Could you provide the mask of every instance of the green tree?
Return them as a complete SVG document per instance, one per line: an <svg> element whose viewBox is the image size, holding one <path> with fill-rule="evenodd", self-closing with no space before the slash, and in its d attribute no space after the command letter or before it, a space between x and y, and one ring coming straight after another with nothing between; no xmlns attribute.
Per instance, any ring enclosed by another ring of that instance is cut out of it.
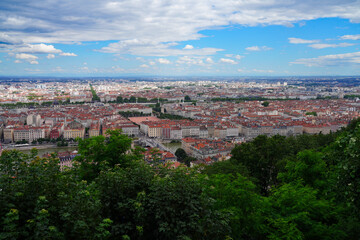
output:
<svg viewBox="0 0 360 240"><path fill-rule="evenodd" d="M143 211L142 198L145 193L148 192L154 177L154 173L149 165L142 162L136 162L130 167L124 168L116 167L110 171L102 172L96 181L100 192L100 197L102 205L101 211L104 218L108 218L112 220L111 229L111 236L115 239L120 239L124 235L129 235L133 239L139 239L141 236L141 232L139 232L137 227L143 227L143 221L141 215Z"/></svg>
<svg viewBox="0 0 360 240"><path fill-rule="evenodd" d="M255 191L256 187L254 184L239 174L235 176L231 174L216 174L210 176L209 182L206 186L206 191L215 201L214 208L229 216L231 229L231 239L261 239L264 234L265 218L261 216L264 206L262 197Z"/></svg>
<svg viewBox="0 0 360 240"><path fill-rule="evenodd" d="M196 158L189 156L187 156L183 161L184 164L189 167L191 166L191 162L193 162L197 160Z"/></svg>
<svg viewBox="0 0 360 240"><path fill-rule="evenodd" d="M225 161L219 161L214 163L210 165L205 166L205 168L203 172L208 175L221 174L232 174L235 178L237 174L241 174L242 176L249 177L249 172L248 170L243 164L239 163L233 163L235 162L231 160L227 160Z"/></svg>
<svg viewBox="0 0 360 240"><path fill-rule="evenodd" d="M123 103L124 101L122 97L123 96L118 96L116 100L117 103Z"/></svg>
<svg viewBox="0 0 360 240"><path fill-rule="evenodd" d="M269 106L269 102L268 101L264 101L261 105L265 107L268 107Z"/></svg>
<svg viewBox="0 0 360 240"><path fill-rule="evenodd" d="M188 158L188 156L184 149L180 148L178 148L175 152L175 156L176 156L178 161L180 162L184 162L184 160L187 156Z"/></svg>
<svg viewBox="0 0 360 240"><path fill-rule="evenodd" d="M180 169L176 170L167 170L161 175L154 178L147 194L143 195L141 203L143 207L143 212L141 216L144 235L143 239L224 239L229 232L227 220L221 212L211 209L212 201L203 191L203 183L196 174Z"/></svg>
<svg viewBox="0 0 360 240"><path fill-rule="evenodd" d="M299 180L303 180L304 184L320 190L324 190L324 188L328 186L327 177L327 167L325 161L321 158L323 158L323 154L319 152L315 152L310 150L304 150L306 151L299 152L295 161L288 161L285 169L287 170L283 173L279 173L279 177L283 182L288 183Z"/></svg>
<svg viewBox="0 0 360 240"><path fill-rule="evenodd" d="M0 239L8 240L14 240L18 239L19 235L20 235L19 230L18 222L19 220L19 213L17 209L10 209L10 210L5 216L3 219L2 226L2 230L0 233Z"/></svg>
<svg viewBox="0 0 360 240"><path fill-rule="evenodd" d="M339 223L339 208L329 200L318 198L317 190L316 190L309 186L304 186L301 181L295 181L289 184L285 184L278 188L273 190L268 200L269 200L270 208L266 208L267 210L268 229L269 239L345 239L346 235L344 231L341 230Z"/></svg>
<svg viewBox="0 0 360 240"><path fill-rule="evenodd" d="M32 233L33 239L63 239L63 235L59 232L57 228L49 223L54 219L52 219L48 210L48 201L47 201L45 196L40 196L37 201L36 206L34 210L34 218L27 221L27 225L29 229L30 228Z"/></svg>
<svg viewBox="0 0 360 240"><path fill-rule="evenodd" d="M121 131L117 130L108 130L107 133L110 137L98 136L87 139L78 139L79 143L78 147L80 156L76 157L74 161L78 161L80 174L83 179L90 181L96 178L101 170L112 168L116 165L121 165L119 166L125 167L131 162L127 153L131 146L131 139L125 135L121 135Z"/></svg>
<svg viewBox="0 0 360 240"><path fill-rule="evenodd" d="M348 235L348 239L359 239L360 237L360 194L359 190L360 186L360 125L359 121L354 121L338 139L325 150L325 158L328 164L332 166L332 176L330 179L332 182L331 187L331 193L335 193L336 200L337 204L344 206L345 210L343 217L343 224L346 229Z"/></svg>
<svg viewBox="0 0 360 240"><path fill-rule="evenodd" d="M156 103L155 106L154 108L153 106L153 111L156 112L161 113L161 108L160 103Z"/></svg>
<svg viewBox="0 0 360 240"><path fill-rule="evenodd" d="M100 99L96 93L96 91L94 90L92 85L90 83L90 89L93 96L92 99L92 101L100 101Z"/></svg>
<svg viewBox="0 0 360 240"><path fill-rule="evenodd" d="M135 96L131 96L129 100L130 103L135 103L136 101L136 97Z"/></svg>
<svg viewBox="0 0 360 240"><path fill-rule="evenodd" d="M233 156L231 161L243 164L249 171L250 175L256 179L262 193L266 195L271 187L273 185L277 183L277 173L282 169L281 165L281 161L284 157L288 155L289 151L288 147L284 143L285 137L277 135L273 137L269 138L263 135L260 135L251 142L242 144L235 147L232 151Z"/></svg>

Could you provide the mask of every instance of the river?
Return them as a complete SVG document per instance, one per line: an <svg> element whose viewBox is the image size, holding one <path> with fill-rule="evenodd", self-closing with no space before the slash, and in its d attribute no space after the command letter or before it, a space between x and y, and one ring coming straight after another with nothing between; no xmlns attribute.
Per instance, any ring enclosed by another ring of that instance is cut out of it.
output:
<svg viewBox="0 0 360 240"><path fill-rule="evenodd" d="M163 143L164 146L168 148L174 152L177 152L175 151L179 148L181 148L181 143Z"/></svg>

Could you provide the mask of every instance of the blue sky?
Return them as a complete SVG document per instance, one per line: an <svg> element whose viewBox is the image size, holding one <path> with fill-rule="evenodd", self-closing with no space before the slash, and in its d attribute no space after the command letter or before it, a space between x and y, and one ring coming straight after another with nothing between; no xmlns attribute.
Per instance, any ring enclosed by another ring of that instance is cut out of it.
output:
<svg viewBox="0 0 360 240"><path fill-rule="evenodd" d="M0 76L151 76L155 75L194 76L259 76L360 75L360 1L352 0L321 0L317 1L253 0L244 1L234 0L200 0L196 1L184 0L130 0L117 1L75 0L69 1L48 0L40 1L2 0L0 4Z"/></svg>

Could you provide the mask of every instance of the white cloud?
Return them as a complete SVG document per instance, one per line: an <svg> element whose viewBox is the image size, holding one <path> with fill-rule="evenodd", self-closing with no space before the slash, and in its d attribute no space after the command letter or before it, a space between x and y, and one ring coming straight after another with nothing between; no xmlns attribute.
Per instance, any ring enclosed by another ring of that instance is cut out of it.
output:
<svg viewBox="0 0 360 240"><path fill-rule="evenodd" d="M15 60L14 63L22 63L22 61L20 60Z"/></svg>
<svg viewBox="0 0 360 240"><path fill-rule="evenodd" d="M321 18L337 18L348 19L352 22L359 23L360 19L359 11L360 5L358 1L347 0L315 1L306 0L280 1L268 0L261 1L257 0L240 1L236 0L200 0L196 1L182 0L175 1L167 0L160 1L156 0L119 1L109 0L97 1L77 0L67 4L59 0L49 1L24 1L2 0L0 11L0 27L2 31L0 38L4 45L19 44L31 44L51 46L45 44L58 43L76 43L84 41L102 41L117 40L100 50L104 52L119 54L131 54L139 56L155 56L159 57L184 55L185 56L210 56L222 50L214 48L192 49L176 49L174 43L191 40L197 40L204 37L203 30L231 25L254 26L280 25L288 26L310 20ZM55 53L47 51L60 51L48 48L46 53ZM31 47L27 53L35 53ZM132 43L135 39L140 39L138 43ZM357 37L350 37L351 40Z"/></svg>
<svg viewBox="0 0 360 240"><path fill-rule="evenodd" d="M32 64L38 64L38 61L34 60L30 60L29 63Z"/></svg>
<svg viewBox="0 0 360 240"><path fill-rule="evenodd" d="M5 34L9 35L13 34L17 39L23 39L28 43L72 42L87 41L123 40L136 38L143 39L154 39L159 42L183 41L197 39L203 36L198 31L231 24L238 24L247 26L264 25L279 25L290 26L295 23L318 18L336 17L349 19L353 22L360 22L358 1L342 0L321 1L299 0L290 1L250 0L246 1L230 0L225 1L219 0L200 0L196 1L180 0L175 3L169 0L159 1L155 0L123 1L118 2L113 0L93 1L80 0L72 1L70 5L55 1L44 1L40 4L36 1L17 1L15 8L13 0L2 0L0 28L6 30Z"/></svg>
<svg viewBox="0 0 360 240"><path fill-rule="evenodd" d="M112 68L112 72L125 72L125 69L122 68L118 66L113 66Z"/></svg>
<svg viewBox="0 0 360 240"><path fill-rule="evenodd" d="M153 61L151 61L150 60L149 65L155 65L157 63Z"/></svg>
<svg viewBox="0 0 360 240"><path fill-rule="evenodd" d="M56 49L53 45L39 44L28 44L24 45L20 45L13 49L13 51L17 52L28 53L40 54L47 53L61 53L62 51L58 49Z"/></svg>
<svg viewBox="0 0 360 240"><path fill-rule="evenodd" d="M141 68L149 68L149 66L145 64L140 65Z"/></svg>
<svg viewBox="0 0 360 240"><path fill-rule="evenodd" d="M140 56L167 56L190 55L212 55L219 51L222 51L222 49L212 48L207 48L195 49L190 45L186 45L184 49L178 49L173 47L179 44L174 42L162 43L152 40L146 40L132 39L128 40L120 41L116 43L112 43L107 46L100 49L99 51L104 52L110 53L125 54L130 54Z"/></svg>
<svg viewBox="0 0 360 240"><path fill-rule="evenodd" d="M208 59L207 57L205 61L210 64L213 64L214 62L212 58L210 57L208 57Z"/></svg>
<svg viewBox="0 0 360 240"><path fill-rule="evenodd" d="M23 53L19 53L21 54L17 54L14 56L18 59L31 60L39 59L38 58L38 57L34 55Z"/></svg>
<svg viewBox="0 0 360 240"><path fill-rule="evenodd" d="M244 56L238 55L236 55L235 58L239 60L243 58L244 58Z"/></svg>
<svg viewBox="0 0 360 240"><path fill-rule="evenodd" d="M307 44L316 43L320 41L318 40L308 40L297 38L288 38L289 42L293 44Z"/></svg>
<svg viewBox="0 0 360 240"><path fill-rule="evenodd" d="M4 33L0 33L0 43L3 44L9 45L16 44L22 44L22 40L20 39L15 38L17 37L12 37Z"/></svg>
<svg viewBox="0 0 360 240"><path fill-rule="evenodd" d="M346 53L342 54L328 55L320 56L316 58L305 58L296 60L290 63L294 64L300 64L305 65L310 67L315 66L338 66L343 65L360 64L360 52L354 52L352 53Z"/></svg>
<svg viewBox="0 0 360 240"><path fill-rule="evenodd" d="M324 44L318 43L320 44L313 44L309 45L309 47L317 49L329 48L346 47L352 46L356 44L347 43L331 44Z"/></svg>
<svg viewBox="0 0 360 240"><path fill-rule="evenodd" d="M271 70L266 70L256 69L251 70L254 72L263 73L272 73L275 71Z"/></svg>
<svg viewBox="0 0 360 240"><path fill-rule="evenodd" d="M247 47L246 50L251 51L260 51L260 48L257 46L253 46L251 47Z"/></svg>
<svg viewBox="0 0 360 240"><path fill-rule="evenodd" d="M61 56L78 56L74 53L60 53Z"/></svg>
<svg viewBox="0 0 360 240"><path fill-rule="evenodd" d="M247 47L246 50L249 51L267 51L272 49L272 48L265 46L259 46L261 47L257 46L250 46L252 47Z"/></svg>
<svg viewBox="0 0 360 240"><path fill-rule="evenodd" d="M225 54L225 57L231 58L232 56L233 58L233 54Z"/></svg>
<svg viewBox="0 0 360 240"><path fill-rule="evenodd" d="M34 69L26 68L23 70L34 73L39 73L43 71L39 69Z"/></svg>
<svg viewBox="0 0 360 240"><path fill-rule="evenodd" d="M156 60L161 64L170 64L171 63L168 59L160 58Z"/></svg>
<svg viewBox="0 0 360 240"><path fill-rule="evenodd" d="M0 63L2 63L2 60L0 60Z"/></svg>
<svg viewBox="0 0 360 240"><path fill-rule="evenodd" d="M360 34L356 34L358 35L345 35L340 37L341 39L346 40L359 40L360 38Z"/></svg>
<svg viewBox="0 0 360 240"><path fill-rule="evenodd" d="M48 54L47 57L48 59L52 59L56 57L55 56L54 54Z"/></svg>
<svg viewBox="0 0 360 240"><path fill-rule="evenodd" d="M64 72L64 68L63 70L62 67L58 66L52 69L53 72Z"/></svg>
<svg viewBox="0 0 360 240"><path fill-rule="evenodd" d="M197 65L205 65L201 57L197 57L181 56L183 57L179 57L179 58L176 62L179 64Z"/></svg>
<svg viewBox="0 0 360 240"><path fill-rule="evenodd" d="M237 64L237 62L231 59L221 58L219 61L219 62L224 63L233 64Z"/></svg>
<svg viewBox="0 0 360 240"><path fill-rule="evenodd" d="M237 69L238 72L244 72L246 70L242 69Z"/></svg>

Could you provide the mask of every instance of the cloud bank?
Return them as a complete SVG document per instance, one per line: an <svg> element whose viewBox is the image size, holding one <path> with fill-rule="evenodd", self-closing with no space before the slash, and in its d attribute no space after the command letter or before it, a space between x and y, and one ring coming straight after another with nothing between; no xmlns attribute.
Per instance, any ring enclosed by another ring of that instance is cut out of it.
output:
<svg viewBox="0 0 360 240"><path fill-rule="evenodd" d="M15 5L14 0L2 0L0 4L0 44L19 44L23 42L28 44L81 42L86 41L98 41L115 40L119 41L101 49L101 51L116 53L128 53L138 55L142 50L147 55L165 56L170 55L210 55L221 50L212 48L195 49L190 45L182 49L174 49L172 44L176 42L200 39L203 35L199 31L235 24L246 26L269 25L278 25L291 26L295 23L319 18L336 17L348 19L353 22L360 22L360 0L321 0L317 1L303 0L296 0L292 1L282 0L277 1L269 0L260 1L256 0L243 1L233 0L200 0L196 1L182 0L172 1L143 0L135 1L130 0L118 1L113 0L95 1L83 0L65 1L61 0L45 1L34 1L18 0ZM37 45L34 49L27 47L25 51L30 52L42 51L45 46ZM350 38L343 35L344 39L359 39L356 35ZM57 50L47 48L47 53L52 53ZM182 51L193 51L187 54Z"/></svg>

